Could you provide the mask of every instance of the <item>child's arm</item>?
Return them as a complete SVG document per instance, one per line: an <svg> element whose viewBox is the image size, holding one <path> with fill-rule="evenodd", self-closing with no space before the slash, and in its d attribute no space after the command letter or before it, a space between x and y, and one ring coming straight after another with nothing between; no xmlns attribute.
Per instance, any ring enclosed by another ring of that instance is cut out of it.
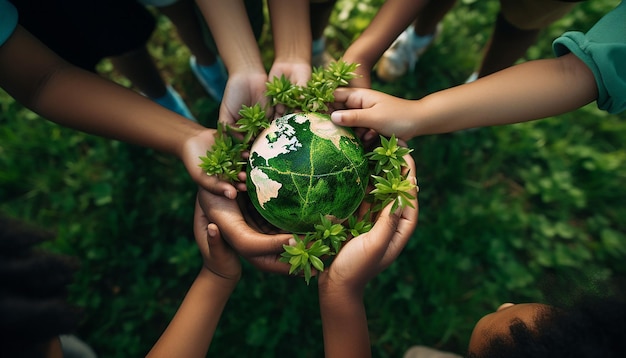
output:
<svg viewBox="0 0 626 358"><path fill-rule="evenodd" d="M335 123L343 125L371 128L384 135L394 135L405 140L420 135L445 133L469 128L508 124L533 120L569 112L594 101L598 95L597 85L591 70L576 56L569 54L558 58L532 61L511 67L473 82L437 92L427 96L420 100L404 100L369 90L355 89L338 89L336 93L336 101L356 110L342 110L333 112L331 117Z"/></svg>
<svg viewBox="0 0 626 358"><path fill-rule="evenodd" d="M273 63L268 74L269 81L283 76L296 85L305 86L312 74L311 60L312 44L310 18L310 0L269 0L267 4L271 23L275 54ZM273 116L275 118L282 116L286 113L285 105L279 104L273 107L274 111Z"/></svg>
<svg viewBox="0 0 626 358"><path fill-rule="evenodd" d="M240 0L198 0L197 3L210 29L220 54L228 71L228 79L223 100L220 109L220 122L235 125L236 121L240 118L239 113L243 105L251 106L258 103L263 106L268 102L265 93L267 78L267 73L263 64L260 50L253 31L244 2Z"/></svg>
<svg viewBox="0 0 626 358"><path fill-rule="evenodd" d="M212 191L233 198L237 195L234 186L203 174L199 167L199 156L204 155L213 143L214 130L205 128L170 111L142 96L113 82L73 66L60 58L19 25L5 43L0 46L0 86L14 98L28 108L61 125L96 135L119 140L150 148L175 155L183 161L193 179L202 186Z"/></svg>
<svg viewBox="0 0 626 358"><path fill-rule="evenodd" d="M329 268L319 275L318 280L320 307L322 319L325 353L326 357L338 357L345 358L356 357L361 358L371 356L370 344L367 320L363 299L365 286L370 280L392 263L402 250L416 227L418 213L417 188L411 193L415 198L412 202L414 208L407 206L400 212L390 213L391 203L383 210L371 231L350 240L334 259ZM415 165L412 159L407 154L406 159L410 169L410 173L414 173ZM416 184L415 176L411 181Z"/></svg>
<svg viewBox="0 0 626 358"><path fill-rule="evenodd" d="M421 0L395 0L384 2L368 26L346 50L342 59L349 63L356 63L360 64L355 73L362 75L350 81L351 87L367 88L371 87L371 83L370 74L375 64L398 36L404 31L415 18L417 14L427 1Z"/></svg>
<svg viewBox="0 0 626 358"><path fill-rule="evenodd" d="M310 21L309 0L271 0L267 2L271 21L275 54L275 58L268 76L269 81L284 74L292 83L299 85L304 86L311 76L311 61L312 43Z"/></svg>
<svg viewBox="0 0 626 358"><path fill-rule="evenodd" d="M198 245L203 253L204 264L199 274L193 283L174 317L164 332L148 354L147 357L205 357L208 350L221 315L230 295L234 289L241 276L241 264L236 254L222 239L217 225L209 222L197 203L194 221L194 231Z"/></svg>
<svg viewBox="0 0 626 358"><path fill-rule="evenodd" d="M623 70L623 64L626 57L626 27L623 22L626 12L626 2L622 1L610 12L605 15L586 33L571 30L555 40L552 48L561 58L531 61L498 72L469 84L434 93L418 101L405 101L371 91L338 90L335 100L357 110L351 111L338 111L332 114L333 121L339 124L371 128L387 135L393 134L406 140L418 135L444 133L468 128L516 123L562 114L576 109L593 101L597 101L598 107L614 114L626 110L626 77Z"/></svg>

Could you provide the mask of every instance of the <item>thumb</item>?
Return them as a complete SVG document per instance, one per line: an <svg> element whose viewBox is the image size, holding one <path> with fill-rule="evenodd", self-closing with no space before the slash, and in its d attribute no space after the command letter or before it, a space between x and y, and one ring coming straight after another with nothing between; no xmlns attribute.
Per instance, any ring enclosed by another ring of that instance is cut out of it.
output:
<svg viewBox="0 0 626 358"><path fill-rule="evenodd" d="M204 189L216 195L223 196L229 199L235 199L239 190L234 186L228 182L221 180L215 175L208 175L200 171L193 179Z"/></svg>
<svg viewBox="0 0 626 358"><path fill-rule="evenodd" d="M381 256L382 256L396 233L400 220L402 209L398 209L394 212L391 212L392 203L389 203L380 214L366 238L370 241L369 245L374 249L380 252Z"/></svg>
<svg viewBox="0 0 626 358"><path fill-rule="evenodd" d="M219 230L218 226L214 223L209 223L207 226L207 242L209 246L210 249L215 249L219 248L222 243L222 239Z"/></svg>
<svg viewBox="0 0 626 358"><path fill-rule="evenodd" d="M350 109L348 110L338 110L331 113L331 118L332 122L338 125L351 127L355 127L372 128L367 117L364 109Z"/></svg>

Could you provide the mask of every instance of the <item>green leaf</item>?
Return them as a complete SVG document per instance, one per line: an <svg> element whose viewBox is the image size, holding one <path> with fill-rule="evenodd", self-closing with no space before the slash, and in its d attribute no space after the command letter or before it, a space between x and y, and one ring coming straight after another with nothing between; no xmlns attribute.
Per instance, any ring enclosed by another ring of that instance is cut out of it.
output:
<svg viewBox="0 0 626 358"><path fill-rule="evenodd" d="M310 256L310 261L314 268L320 272L324 271L324 264L318 257L314 256Z"/></svg>

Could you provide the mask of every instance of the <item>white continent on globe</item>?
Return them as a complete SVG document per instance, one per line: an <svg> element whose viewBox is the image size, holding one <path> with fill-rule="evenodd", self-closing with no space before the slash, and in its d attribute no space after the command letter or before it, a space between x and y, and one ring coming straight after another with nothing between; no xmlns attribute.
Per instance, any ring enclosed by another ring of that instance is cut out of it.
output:
<svg viewBox="0 0 626 358"><path fill-rule="evenodd" d="M332 122L328 120L325 120L317 116L295 116L294 119L296 122L301 124L309 120L310 124L310 130L318 136L318 137L329 140L334 144L336 148L340 149L340 141L342 137L352 138L352 135L347 131L341 128L339 128Z"/></svg>
<svg viewBox="0 0 626 358"><path fill-rule="evenodd" d="M269 178L264 172L257 168L255 168L250 171L251 179L256 185L256 191L259 203L264 208L264 204L273 198L277 198L279 189L282 187L282 184Z"/></svg>
<svg viewBox="0 0 626 358"><path fill-rule="evenodd" d="M261 133L254 146L253 150L255 150L261 158L265 159L267 165L267 160L289 152L299 150L297 149L303 146L295 135L295 129L289 125L286 119L283 117L276 120L276 126L284 130L278 137L275 133Z"/></svg>

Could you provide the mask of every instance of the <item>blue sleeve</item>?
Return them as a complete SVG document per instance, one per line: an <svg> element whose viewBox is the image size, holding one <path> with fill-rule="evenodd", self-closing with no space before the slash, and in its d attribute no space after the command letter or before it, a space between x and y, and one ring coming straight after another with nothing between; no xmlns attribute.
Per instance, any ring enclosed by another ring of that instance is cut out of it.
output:
<svg viewBox="0 0 626 358"><path fill-rule="evenodd" d="M15 29L17 25L18 17L17 11L13 5L6 0L0 0L0 46L2 46L11 35Z"/></svg>
<svg viewBox="0 0 626 358"><path fill-rule="evenodd" d="M553 50L558 57L571 52L580 59L590 68L594 75L598 89L598 96L597 103L598 107L611 113L618 113L626 110L626 4L623 0L618 6L601 19L585 34L581 32L567 32L553 42Z"/></svg>

